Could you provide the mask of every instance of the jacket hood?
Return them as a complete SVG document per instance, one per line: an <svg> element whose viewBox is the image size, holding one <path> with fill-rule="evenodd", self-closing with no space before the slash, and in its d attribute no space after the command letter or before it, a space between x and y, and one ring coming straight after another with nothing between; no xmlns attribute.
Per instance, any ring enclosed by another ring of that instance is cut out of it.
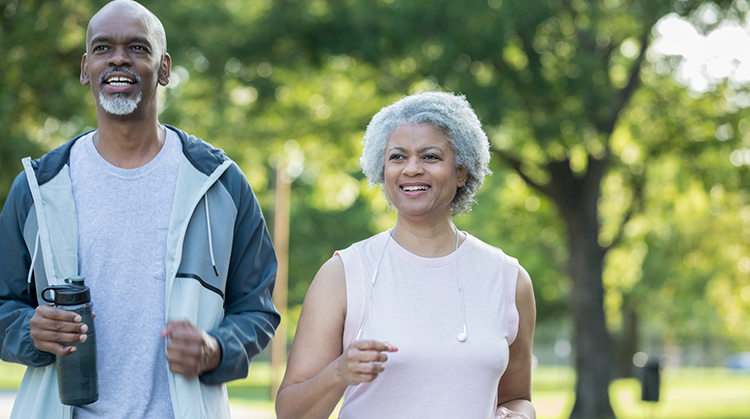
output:
<svg viewBox="0 0 750 419"><path fill-rule="evenodd" d="M183 153L189 162L198 170L208 176L212 173L228 159L224 151L209 144L194 135L190 135L179 129L166 124L161 125L175 132L180 139ZM35 173L39 186L43 185L57 175L64 165L69 163L71 149L74 142L96 130L91 130L76 137L59 147L30 162Z"/></svg>

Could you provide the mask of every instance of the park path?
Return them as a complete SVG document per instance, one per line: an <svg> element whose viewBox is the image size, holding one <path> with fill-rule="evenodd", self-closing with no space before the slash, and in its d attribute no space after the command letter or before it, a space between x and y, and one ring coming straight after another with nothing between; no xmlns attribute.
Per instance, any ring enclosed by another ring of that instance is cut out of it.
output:
<svg viewBox="0 0 750 419"><path fill-rule="evenodd" d="M230 404L231 415L232 419L275 419L275 415L271 412L244 407ZM0 391L0 419L9 419L16 393L13 391Z"/></svg>

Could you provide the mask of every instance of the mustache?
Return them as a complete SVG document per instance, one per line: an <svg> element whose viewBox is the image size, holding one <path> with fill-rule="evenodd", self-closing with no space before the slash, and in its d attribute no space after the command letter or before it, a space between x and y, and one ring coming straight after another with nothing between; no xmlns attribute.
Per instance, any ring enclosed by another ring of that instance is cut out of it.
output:
<svg viewBox="0 0 750 419"><path fill-rule="evenodd" d="M135 82L140 82L141 80L140 76L138 75L129 68L125 66L114 66L116 67L111 67L100 76L100 84L104 84L108 75L114 72L118 72L125 73L133 77L137 81Z"/></svg>

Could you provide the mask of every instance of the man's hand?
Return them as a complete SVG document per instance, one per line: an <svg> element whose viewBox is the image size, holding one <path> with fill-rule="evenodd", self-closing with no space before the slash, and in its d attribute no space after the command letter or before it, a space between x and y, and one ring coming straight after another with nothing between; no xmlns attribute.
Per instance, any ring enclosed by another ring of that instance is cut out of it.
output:
<svg viewBox="0 0 750 419"><path fill-rule="evenodd" d="M38 350L52 353L59 356L64 356L76 351L75 347L68 344L74 343L80 343L85 341L88 328L86 324L81 323L82 317L77 313L61 309L48 305L41 305L36 308L35 313L30 322L30 334L35 346Z"/></svg>
<svg viewBox="0 0 750 419"><path fill-rule="evenodd" d="M217 340L202 329L186 321L173 321L168 323L161 333L161 338L168 338L166 358L173 373L189 377L193 377L217 368L221 360L221 349Z"/></svg>

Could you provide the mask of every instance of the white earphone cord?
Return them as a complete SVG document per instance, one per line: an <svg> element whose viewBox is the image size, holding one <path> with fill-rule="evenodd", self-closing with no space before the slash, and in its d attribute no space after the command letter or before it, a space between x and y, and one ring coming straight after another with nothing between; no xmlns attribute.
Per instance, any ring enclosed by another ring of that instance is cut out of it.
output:
<svg viewBox="0 0 750 419"><path fill-rule="evenodd" d="M389 241L391 237L391 231L390 231L379 260L374 271L371 281L371 286L370 291L367 302L365 314L363 321L354 340L359 340L362 334L364 326L369 316L369 313L371 302L374 285L376 280L380 265L383 259Z"/></svg>
<svg viewBox="0 0 750 419"><path fill-rule="evenodd" d="M458 285L461 303L462 320L462 324L463 330L456 338L461 342L467 341L468 336L466 322L465 310L463 293L462 286L460 280L460 270L458 260L458 255L457 251L459 242L459 232L456 227L456 243L455 252L456 275L457 285Z"/></svg>
<svg viewBox="0 0 750 419"><path fill-rule="evenodd" d="M468 337L465 312L465 307L462 286L460 280L460 274L457 251L459 242L459 233L458 229L454 227L456 232L456 243L454 252L455 256L456 272L456 279L459 291L461 304L462 326L462 331L456 338L461 342L465 342ZM368 320L369 314L373 291L379 269L392 234L392 229L389 234L380 257L373 274L371 281L371 286L367 301L366 309L362 324L361 324L354 340L359 340L363 332L364 326Z"/></svg>

